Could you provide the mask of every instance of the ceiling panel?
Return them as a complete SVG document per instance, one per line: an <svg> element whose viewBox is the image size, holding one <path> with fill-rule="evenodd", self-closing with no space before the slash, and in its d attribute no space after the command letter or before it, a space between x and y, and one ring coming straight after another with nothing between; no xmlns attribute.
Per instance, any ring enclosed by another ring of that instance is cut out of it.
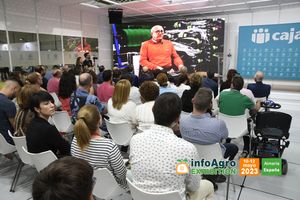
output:
<svg viewBox="0 0 300 200"><path fill-rule="evenodd" d="M262 7L262 8L276 6L291 5L300 6L300 0L147 0L115 5L110 6L102 4L100 8L93 8L80 5L80 3L85 3L93 1L91 0L38 0L38 3L48 3L55 4L60 6L69 7L79 8L80 10L103 13L107 13L107 9L111 7L122 8L123 10L123 18L137 17L137 19L141 19L141 15L145 19L150 17L155 19L163 17L168 17L192 15L203 13L210 14L224 12L222 13L227 13L231 11L242 11L254 9ZM155 14L158 17L154 17Z"/></svg>

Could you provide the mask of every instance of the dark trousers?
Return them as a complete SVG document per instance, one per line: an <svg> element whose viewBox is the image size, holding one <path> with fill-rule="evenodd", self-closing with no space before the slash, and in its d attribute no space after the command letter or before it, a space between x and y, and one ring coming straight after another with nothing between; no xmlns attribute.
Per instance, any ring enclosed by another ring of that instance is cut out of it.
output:
<svg viewBox="0 0 300 200"><path fill-rule="evenodd" d="M224 158L229 158L229 160L233 160L237 153L238 153L238 149L237 145L229 143L225 143L224 145L226 149L225 153L224 154Z"/></svg>

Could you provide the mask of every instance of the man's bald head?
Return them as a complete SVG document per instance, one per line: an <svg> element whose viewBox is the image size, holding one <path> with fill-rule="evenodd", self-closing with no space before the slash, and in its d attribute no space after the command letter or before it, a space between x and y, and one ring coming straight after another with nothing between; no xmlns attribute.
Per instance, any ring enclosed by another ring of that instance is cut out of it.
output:
<svg viewBox="0 0 300 200"><path fill-rule="evenodd" d="M261 71L257 71L254 78L255 82L262 82L262 81L264 77L264 73Z"/></svg>
<svg viewBox="0 0 300 200"><path fill-rule="evenodd" d="M157 42L159 42L163 39L164 31L163 27L159 25L156 25L152 27L151 30L151 35L153 40Z"/></svg>
<svg viewBox="0 0 300 200"><path fill-rule="evenodd" d="M1 92L7 96L8 97L12 99L15 98L19 91L21 87L21 85L18 80L14 79L10 79L6 80L2 89L1 88Z"/></svg>
<svg viewBox="0 0 300 200"><path fill-rule="evenodd" d="M92 84L92 78L90 74L88 73L82 73L79 77L79 85L83 87L91 86Z"/></svg>

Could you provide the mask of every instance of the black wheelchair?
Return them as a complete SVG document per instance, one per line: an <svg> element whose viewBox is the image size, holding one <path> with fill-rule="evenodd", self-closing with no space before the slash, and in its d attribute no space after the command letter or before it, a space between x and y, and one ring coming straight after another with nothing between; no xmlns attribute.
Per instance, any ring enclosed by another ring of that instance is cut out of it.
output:
<svg viewBox="0 0 300 200"><path fill-rule="evenodd" d="M282 112L272 111L266 111L264 112L259 112L256 117L254 131L256 138L253 139L253 156L260 158L281 158L285 148L289 147L289 140L288 142L289 135L289 131L292 119L291 115ZM286 160L282 158L282 174L285 175L288 170L288 164ZM279 107L281 106L276 106Z"/></svg>

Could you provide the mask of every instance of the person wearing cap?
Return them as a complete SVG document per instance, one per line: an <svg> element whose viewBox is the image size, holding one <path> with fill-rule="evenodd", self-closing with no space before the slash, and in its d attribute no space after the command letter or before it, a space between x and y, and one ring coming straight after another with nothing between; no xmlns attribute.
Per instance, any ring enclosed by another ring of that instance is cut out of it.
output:
<svg viewBox="0 0 300 200"><path fill-rule="evenodd" d="M62 72L60 68L58 67L60 66L54 65L52 69L52 73L53 77L48 81L47 87L47 91L50 93L54 93L58 94L59 90L59 81L62 74Z"/></svg>
<svg viewBox="0 0 300 200"><path fill-rule="evenodd" d="M159 25L156 25L151 28L151 39L146 41L142 43L140 51L140 64L142 67L146 67L151 70L159 69L163 71L169 71L173 68L172 63L172 57L173 59L173 63L176 65L177 69L185 68L182 60L178 54L177 53L171 41L163 39L164 31L163 27Z"/></svg>

